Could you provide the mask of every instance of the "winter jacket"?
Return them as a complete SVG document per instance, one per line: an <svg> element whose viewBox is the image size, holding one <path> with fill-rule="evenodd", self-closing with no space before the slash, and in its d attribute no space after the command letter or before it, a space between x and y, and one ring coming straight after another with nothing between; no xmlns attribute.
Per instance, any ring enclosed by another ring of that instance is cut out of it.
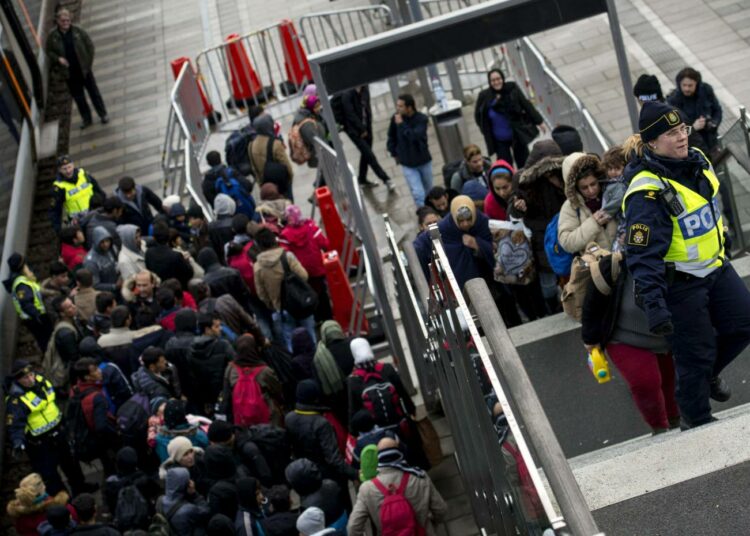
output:
<svg viewBox="0 0 750 536"><path fill-rule="evenodd" d="M504 114L510 123L513 134L513 138L528 143L536 136L536 125L543 123L543 118L514 82L506 81L501 90L501 97L500 101L495 101L497 93L491 88L486 88L480 92L477 98L474 117L475 121L483 135L487 146L488 154L497 154L497 150L492 128L492 123L489 116L490 106L498 112Z"/></svg>
<svg viewBox="0 0 750 536"><path fill-rule="evenodd" d="M214 313L218 315L223 323L233 331L237 335L250 332L255 328L255 323L253 319L231 294L225 294L217 298L211 297L205 299L200 303L199 310L204 313L210 314Z"/></svg>
<svg viewBox="0 0 750 536"><path fill-rule="evenodd" d="M543 158L533 165L519 171L518 188L526 200L527 209L524 218L524 223L532 232L531 243L537 265L542 271L551 273L552 269L547 259L544 248L544 237L547 225L554 216L559 213L562 206L566 199L565 191L554 185L547 179L546 175L552 174L558 177L562 184L562 162L565 157L549 156Z"/></svg>
<svg viewBox="0 0 750 536"><path fill-rule="evenodd" d="M117 251L122 247L122 242L117 230L118 225L112 216L105 213L100 208L88 213L85 222L85 227L86 245L90 248L94 246L93 230L97 227L104 227L108 232Z"/></svg>
<svg viewBox="0 0 750 536"><path fill-rule="evenodd" d="M164 212L161 199L150 188L136 184L136 197L131 201L120 191L119 186L115 191L115 195L117 195L124 204L124 209L121 222L137 225L141 229L143 236L148 235L150 226L153 222L153 214L149 206L154 208L157 212L162 213Z"/></svg>
<svg viewBox="0 0 750 536"><path fill-rule="evenodd" d="M410 474L404 495L411 505L419 525L424 528L426 536L434 536L436 533L434 525L441 522L448 512L448 507L431 480L426 474L422 479ZM382 530L380 523L380 511L384 498L383 494L377 489L372 481L366 481L359 489L356 501L347 525L347 533L352 536L362 536L366 534L366 528L369 524L368 520L375 524L377 534L381 534ZM381 467L378 471L378 480L387 488L391 486L399 487L403 473L399 468Z"/></svg>
<svg viewBox="0 0 750 536"><path fill-rule="evenodd" d="M81 317L89 321L96 312L96 298L99 293L100 292L92 287L87 288L79 288L74 297L73 296L73 301L76 306Z"/></svg>
<svg viewBox="0 0 750 536"><path fill-rule="evenodd" d="M166 515L177 503L184 502L174 513L171 517L170 522L171 529L177 534L183 535L202 534L210 515L210 509L205 499L197 494L188 495L187 491L190 475L187 469L180 467L171 469L167 473L165 495L159 498L156 510Z"/></svg>
<svg viewBox="0 0 750 536"><path fill-rule="evenodd" d="M70 271L72 271L84 262L87 252L83 246L77 246L65 243L61 243L61 258Z"/></svg>
<svg viewBox="0 0 750 536"><path fill-rule="evenodd" d="M217 215L216 219L208 224L208 235L210 246L216 253L219 260L222 264L226 262L225 255L225 245L232 240L234 233L232 226L232 215L225 215Z"/></svg>
<svg viewBox="0 0 750 536"><path fill-rule="evenodd" d="M282 409L283 405L283 401L282 386L275 372L271 367L264 365L259 365L264 367L262 371L256 376L256 381L261 389L262 395L267 406L270 411L270 424L280 427L284 425ZM225 404L224 413L228 415L227 420L231 421L232 397L232 392L239 378L239 373L236 366L244 366L255 367L238 362L239 363L229 363L226 368L224 375L224 393L223 400Z"/></svg>
<svg viewBox="0 0 750 536"><path fill-rule="evenodd" d="M581 173L583 169L591 169L592 162L598 162L599 158L589 155L585 155L576 160L572 165L565 184L565 191L567 199L561 208L558 223L558 240L561 246L569 253L582 253L590 242L596 242L600 247L611 249L617 230L617 222L613 217L603 226L599 225L593 217L591 210L586 205L583 196L577 191L576 182L582 177Z"/></svg>
<svg viewBox="0 0 750 536"><path fill-rule="evenodd" d="M146 268L158 275L163 280L174 278L178 279L183 289L186 289L190 280L193 276L193 271L190 264L181 253L175 251L167 244L154 244L146 250L145 257Z"/></svg>
<svg viewBox="0 0 750 536"><path fill-rule="evenodd" d="M224 386L224 373L229 362L234 359L235 352L231 344L223 339L203 335L195 338L192 344L190 356L188 360L189 368L192 378L190 384L185 386L187 398L199 407L215 403Z"/></svg>
<svg viewBox="0 0 750 536"><path fill-rule="evenodd" d="M135 391L145 394L151 400L160 397L167 399L175 398L179 398L181 394L178 375L175 367L170 363L168 369L160 375L153 373L142 365L131 377L132 384Z"/></svg>
<svg viewBox="0 0 750 536"><path fill-rule="evenodd" d="M112 439L116 436L115 421L115 417L110 411L109 403L103 391L103 384L100 382L87 382L79 381L71 390L71 397L80 395L89 391L88 394L83 395L81 399L81 407L89 430L94 433L94 437L100 446L106 445Z"/></svg>
<svg viewBox="0 0 750 536"><path fill-rule="evenodd" d="M114 407L115 411L131 397L133 392L128 380L121 370L116 364L106 361L101 361L99 365L103 377L102 382L104 386L106 395Z"/></svg>
<svg viewBox="0 0 750 536"><path fill-rule="evenodd" d="M281 256L285 254L289 265L289 269L307 281L308 273L293 253L286 252L280 247L261 252L254 266L255 270L255 280L257 293L259 298L268 308L274 311L281 311L282 307L281 300L281 289L283 281L284 273L283 267L281 261Z"/></svg>
<svg viewBox="0 0 750 536"><path fill-rule="evenodd" d="M71 516L76 516L75 511L68 503L69 497L65 491L60 491L57 495L48 497L41 502L28 505L19 501L18 499L13 499L7 503L6 510L13 523L15 529L19 536L34 536L38 535L37 528L47 517L46 511L49 507L58 505L61 506L65 505L71 513Z"/></svg>
<svg viewBox="0 0 750 536"><path fill-rule="evenodd" d="M266 163L267 155L267 147L269 140L268 136L259 134L248 147L249 156L256 177L263 182L263 175ZM275 139L273 143L272 153L273 161L286 167L288 175L288 183L287 188L290 188L294 172L291 161L288 155L283 141L279 139ZM280 192L284 189L280 187Z"/></svg>
<svg viewBox="0 0 750 536"><path fill-rule="evenodd" d="M372 111L370 103L369 87L365 86L359 91L355 88L346 91L341 94L341 104L344 114L343 126L346 133L353 138L360 138L362 133L368 133L368 137L372 140Z"/></svg>
<svg viewBox="0 0 750 536"><path fill-rule="evenodd" d="M76 25L71 25L68 31L72 32L75 52L81 69L81 73L84 77L91 71L95 53L95 46L86 31ZM51 71L56 74L66 79L70 77L69 67L63 66L59 61L60 57L66 58L65 47L63 41L63 34L57 27L49 33L47 39L45 49L48 59Z"/></svg>
<svg viewBox="0 0 750 536"><path fill-rule="evenodd" d="M99 338L98 342L108 357L108 359L119 367L125 376L129 378L132 373L138 368L138 356L134 355L132 348L132 342L137 332L133 331L126 327L120 328L110 328L109 333L103 335Z"/></svg>
<svg viewBox="0 0 750 536"><path fill-rule="evenodd" d="M310 459L299 458L289 464L285 472L286 479L294 490L300 497L300 506L302 510L311 507L317 507L324 511L326 524L329 525L338 519L345 512L340 500L340 487L335 481L323 477L320 467Z"/></svg>
<svg viewBox="0 0 750 536"><path fill-rule="evenodd" d="M427 131L429 122L427 116L420 112L416 112L411 116L402 116L403 121L397 125L395 121L395 116L391 118L387 134L387 150L393 157L397 159L399 164L406 167L418 167L432 161L429 149Z"/></svg>
<svg viewBox="0 0 750 536"><path fill-rule="evenodd" d="M96 227L92 233L94 245L88 253L85 258L83 266L91 272L93 276L94 288L101 291L109 291L115 293L117 289L116 283L120 277L118 271L117 260L111 248L107 251L101 250L100 245L104 240L111 239L108 231L102 227Z"/></svg>
<svg viewBox="0 0 750 536"><path fill-rule="evenodd" d="M416 408L404 386L396 370L392 365L385 363L382 368L381 375L384 380L391 383L394 387L405 408L408 415L415 415ZM359 410L363 409L363 404L362 395L365 387L361 377L355 375L350 375L347 379L349 418L350 423L352 418ZM399 423L397 422L390 422L388 423L375 423L381 426L385 426ZM366 363L375 364L371 361Z"/></svg>
<svg viewBox="0 0 750 536"><path fill-rule="evenodd" d="M322 118L304 107L300 107L295 113L292 124L295 125L301 124L299 129L301 138L310 152L311 156L307 163L308 167L313 168L318 168L317 152L314 140L317 137L324 141L328 140L328 133L326 125Z"/></svg>
<svg viewBox="0 0 750 536"><path fill-rule="evenodd" d="M356 471L346 463L338 447L336 434L332 426L322 414L322 408L297 404L296 409L286 415L285 421L290 442L296 458L306 458L318 464L324 477L340 482L356 478Z"/></svg>
<svg viewBox="0 0 750 536"><path fill-rule="evenodd" d="M238 270L220 265L218 258L213 250L206 249L200 252L197 259L199 263L205 270L204 281L210 288L211 296L216 298L228 294L235 298L236 301L243 306L247 306L250 298L250 293Z"/></svg>
<svg viewBox="0 0 750 536"><path fill-rule="evenodd" d="M453 174L450 180L450 188L457 192L461 192L465 183L472 179L481 179L487 186L489 182L489 171L492 166L491 160L487 157L483 157L483 170L481 174L477 175L471 173L465 160L462 160L458 170Z"/></svg>
<svg viewBox="0 0 750 536"><path fill-rule="evenodd" d="M121 536L122 533L114 528L108 525L97 523L89 525L78 525L71 533L71 535L100 536Z"/></svg>
<svg viewBox="0 0 750 536"><path fill-rule="evenodd" d="M167 447L170 441L176 437L181 436L187 437L191 442L194 447L198 447L204 449L209 446L209 441L205 432L200 428L198 423L194 423L177 429L168 429L165 424L159 428L155 440L155 451L161 464L168 458Z"/></svg>
<svg viewBox="0 0 750 536"><path fill-rule="evenodd" d="M118 257L118 266L122 279L125 280L146 269L145 254L145 242L141 240L138 244L135 240L135 232L139 229L136 225L129 224L117 226L117 232L121 240L122 245Z"/></svg>
<svg viewBox="0 0 750 536"><path fill-rule="evenodd" d="M280 243L284 249L294 254L307 272L309 277L322 277L326 275L322 258L322 252L327 251L330 247L329 241L318 226L311 220L302 221L301 225L295 226L288 225L282 230Z"/></svg>
<svg viewBox="0 0 750 536"><path fill-rule="evenodd" d="M62 223L66 194L65 190L53 184L52 192L53 202L51 207L49 213L53 228L59 233ZM74 186L77 182L79 173L82 169L74 168L71 178L68 178L59 173L55 176L55 182L67 182ZM94 193L100 195L104 198L106 195L101 188L96 180L87 172L83 170L87 180L91 185ZM83 229L83 223L86 219L86 215L81 220Z"/></svg>
<svg viewBox="0 0 750 536"><path fill-rule="evenodd" d="M293 512L275 512L260 521L266 536L298 536L299 532L296 528L296 521L300 514Z"/></svg>
<svg viewBox="0 0 750 536"><path fill-rule="evenodd" d="M693 124L701 115L707 119L707 124L701 131L694 131L705 144L705 149L710 150L715 146L717 138L718 128L721 123L723 116L721 105L718 100L711 85L701 81L697 84L696 92L690 97L686 97L680 90L680 79L676 79L676 88L667 98L668 103L680 109L687 116L688 124ZM707 126L709 121L713 124L714 128Z"/></svg>
<svg viewBox="0 0 750 536"><path fill-rule="evenodd" d="M248 192L252 191L253 184L234 169L224 164L220 164L210 168L205 174L201 186L202 191L205 198L208 203L213 206L215 198L218 193L215 186L217 178L224 177L227 172L231 178L235 178L238 182Z"/></svg>

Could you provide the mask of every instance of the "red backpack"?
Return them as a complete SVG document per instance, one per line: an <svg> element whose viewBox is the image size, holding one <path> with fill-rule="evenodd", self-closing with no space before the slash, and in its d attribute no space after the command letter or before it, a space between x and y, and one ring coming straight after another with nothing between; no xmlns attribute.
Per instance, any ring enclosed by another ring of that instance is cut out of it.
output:
<svg viewBox="0 0 750 536"><path fill-rule="evenodd" d="M362 395L363 406L370 414L379 426L386 426L400 423L406 415L401 400L393 384L389 381L383 378L382 373L384 367L383 363L376 363L373 371L357 367L351 374L362 379L364 388Z"/></svg>
<svg viewBox="0 0 750 536"><path fill-rule="evenodd" d="M371 480L377 489L385 496L380 509L381 536L423 536L425 532L424 528L419 525L413 508L404 493L409 480L409 473L404 472L397 490L392 483L387 489L377 477Z"/></svg>
<svg viewBox="0 0 750 536"><path fill-rule="evenodd" d="M232 409L234 424L238 426L247 426L270 423L270 410L263 396L262 390L256 379L259 373L266 368L265 366L249 367L243 367L233 364L239 376L232 392Z"/></svg>

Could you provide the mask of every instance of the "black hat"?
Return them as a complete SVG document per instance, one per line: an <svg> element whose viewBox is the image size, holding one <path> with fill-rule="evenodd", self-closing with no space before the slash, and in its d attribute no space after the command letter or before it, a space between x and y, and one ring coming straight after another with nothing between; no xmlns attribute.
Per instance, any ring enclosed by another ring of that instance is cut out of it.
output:
<svg viewBox="0 0 750 536"><path fill-rule="evenodd" d="M660 135L666 132L680 124L685 122L685 118L682 112L678 109L667 104L656 101L649 101L644 103L640 113L639 122L639 129L642 141L645 143L654 140Z"/></svg>
<svg viewBox="0 0 750 536"><path fill-rule="evenodd" d="M183 205L179 203L175 203L170 206L169 212L169 216L174 217L176 217L186 215L186 211Z"/></svg>
<svg viewBox="0 0 750 536"><path fill-rule="evenodd" d="M643 102L654 101L662 101L664 100L660 83L655 75L641 74L635 84L633 90L634 96Z"/></svg>
<svg viewBox="0 0 750 536"><path fill-rule="evenodd" d="M321 391L316 381L311 379L307 379L297 383L296 394L296 400L298 403L312 405L318 403L321 396Z"/></svg>
<svg viewBox="0 0 750 536"><path fill-rule="evenodd" d="M11 376L15 379L21 378L23 376L34 370L30 362L24 359L16 359L13 363L11 369Z"/></svg>
<svg viewBox="0 0 750 536"><path fill-rule="evenodd" d="M234 433L234 429L232 425L226 421L214 420L208 428L208 439L213 443L226 443L231 439Z"/></svg>
<svg viewBox="0 0 750 536"><path fill-rule="evenodd" d="M20 272L25 263L24 257L20 253L14 252L7 260L7 262L11 272L15 273Z"/></svg>
<svg viewBox="0 0 750 536"><path fill-rule="evenodd" d="M73 161L69 155L65 154L58 157L57 162L57 167L61 167L61 166L69 164Z"/></svg>
<svg viewBox="0 0 750 536"><path fill-rule="evenodd" d="M205 219L205 216L200 206L196 205L191 205L187 211L187 216L190 218L198 218Z"/></svg>
<svg viewBox="0 0 750 536"><path fill-rule="evenodd" d="M182 400L172 399L167 402L164 412L164 420L165 424L168 429L174 429L180 426L188 425L186 417L185 407Z"/></svg>

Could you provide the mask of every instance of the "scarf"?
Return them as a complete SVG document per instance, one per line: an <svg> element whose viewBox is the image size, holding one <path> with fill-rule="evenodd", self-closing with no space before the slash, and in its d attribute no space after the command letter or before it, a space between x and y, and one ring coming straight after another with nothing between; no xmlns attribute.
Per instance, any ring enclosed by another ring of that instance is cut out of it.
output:
<svg viewBox="0 0 750 536"><path fill-rule="evenodd" d="M388 467L398 469L404 472L412 474L419 478L425 478L425 471L417 467L411 467L405 462L404 455L398 448L390 448L378 451L378 467L381 468Z"/></svg>
<svg viewBox="0 0 750 536"><path fill-rule="evenodd" d="M321 330L321 339L318 344L313 360L313 364L324 395L329 395L340 392L344 389L344 380L340 369L333 356L326 345L334 340L342 339L346 338L340 326L336 321L330 320L323 323Z"/></svg>

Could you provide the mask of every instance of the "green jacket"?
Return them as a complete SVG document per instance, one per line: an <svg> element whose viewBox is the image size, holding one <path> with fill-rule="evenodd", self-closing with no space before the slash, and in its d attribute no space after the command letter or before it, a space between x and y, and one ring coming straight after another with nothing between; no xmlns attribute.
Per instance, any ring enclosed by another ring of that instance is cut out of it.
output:
<svg viewBox="0 0 750 536"><path fill-rule="evenodd" d="M82 70L82 74L85 76L91 71L95 52L95 47L89 36L83 29L72 25L70 30L73 34L75 50ZM69 78L69 69L58 62L60 57L65 57L65 51L62 34L56 27L49 35L47 39L45 51L49 59L52 72L56 72L65 78Z"/></svg>

